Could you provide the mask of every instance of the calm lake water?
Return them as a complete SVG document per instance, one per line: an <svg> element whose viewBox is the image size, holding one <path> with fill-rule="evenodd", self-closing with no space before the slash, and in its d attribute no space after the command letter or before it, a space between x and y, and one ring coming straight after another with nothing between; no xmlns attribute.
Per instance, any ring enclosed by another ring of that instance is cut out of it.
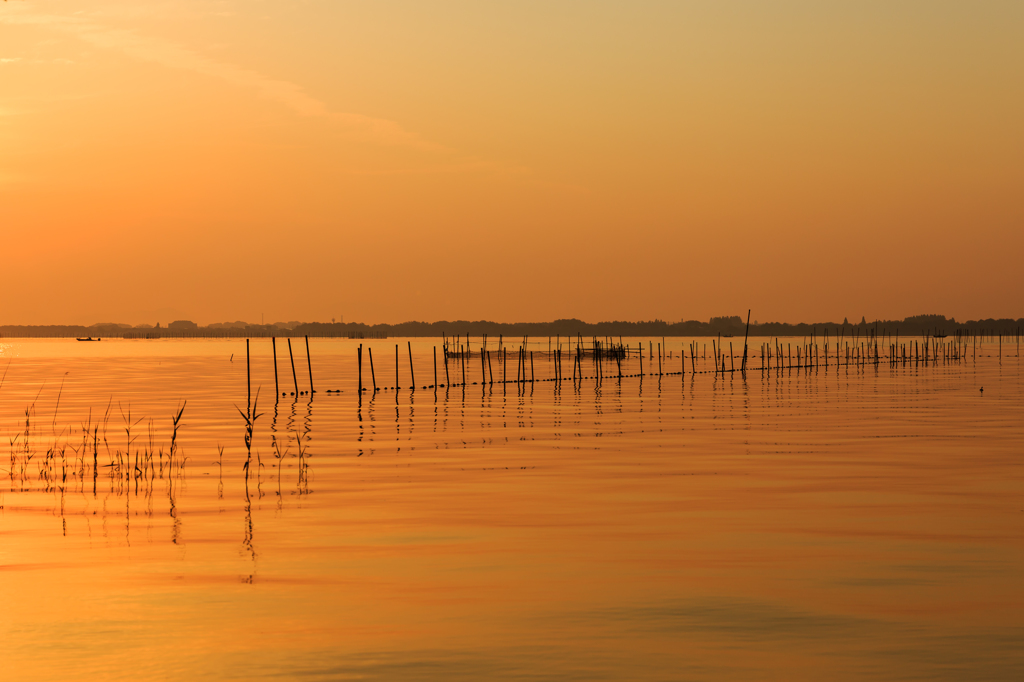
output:
<svg viewBox="0 0 1024 682"><path fill-rule="evenodd" d="M2 340L0 348L0 578L0 680L220 679L383 680L676 680L827 679L1024 680L1024 396L1017 348L990 342L958 363L847 366L762 372L634 377L596 381L588 359L583 380L409 390L407 340L310 340L315 396L275 396L270 340L252 340L252 393L259 396L247 482L245 340L132 340ZM396 343L403 390L357 395L356 347L373 348L377 385L394 387ZM309 390L304 343L293 339L295 378L283 339L277 343L281 391ZM439 340L413 339L417 384L433 384L432 350ZM670 339L664 370L677 372L688 340ZM173 416L184 403L173 465L168 459ZM552 361L538 353L532 369L538 379L552 377ZM493 376L514 378L517 364L511 352L507 369L492 358ZM480 381L480 356L473 356L466 381ZM634 356L623 372L640 371Z"/></svg>

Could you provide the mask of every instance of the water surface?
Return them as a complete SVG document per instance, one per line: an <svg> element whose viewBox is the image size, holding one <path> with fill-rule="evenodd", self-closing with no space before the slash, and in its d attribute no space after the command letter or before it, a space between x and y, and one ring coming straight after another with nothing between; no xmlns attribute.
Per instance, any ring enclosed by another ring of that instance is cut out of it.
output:
<svg viewBox="0 0 1024 682"><path fill-rule="evenodd" d="M701 358L697 374L616 378L584 361L584 381L481 385L480 356L471 357L463 386L433 389L433 340L411 340L418 390L410 390L407 340L311 340L313 395L303 341L293 339L294 379L285 341L278 341L278 395L269 340L252 341L251 388L257 417L247 480L245 340L128 340L4 340L0 355L0 540L0 678L13 680L206 679L508 679L513 680L1020 679L1024 668L1024 492L1021 371L1015 349L988 344L961 362L854 365L718 374ZM357 392L356 347L373 350L377 394ZM678 372L688 340L669 339L662 371ZM533 377L554 376L545 341L534 345ZM184 404L175 462L168 461L172 417ZM439 360L439 383L461 383L461 366ZM632 340L645 348L644 373L658 368L646 352L660 340ZM493 354L491 373L515 378L515 358L505 370ZM622 373L640 372L633 356Z"/></svg>

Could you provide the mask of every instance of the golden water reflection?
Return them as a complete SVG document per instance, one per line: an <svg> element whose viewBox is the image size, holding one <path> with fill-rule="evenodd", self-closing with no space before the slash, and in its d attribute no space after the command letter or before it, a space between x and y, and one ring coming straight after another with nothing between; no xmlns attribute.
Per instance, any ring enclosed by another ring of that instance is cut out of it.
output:
<svg viewBox="0 0 1024 682"><path fill-rule="evenodd" d="M464 386L357 394L357 344L374 347L377 377L395 370L393 348L406 340L311 341L314 396L275 396L269 342L252 342L252 393L258 397L248 480L242 413L247 411L245 341L31 341L4 342L10 367L0 391L0 604L3 679L719 679L1017 679L1024 663L1021 379L1017 355L918 365L867 364L781 370L596 379L584 365L584 381L476 385L468 367ZM433 340L412 340L415 369L431 385ZM554 377L553 361L537 357L532 368L538 379ZM175 454L171 458L172 415L185 403ZM639 373L637 358L629 358L625 374Z"/></svg>

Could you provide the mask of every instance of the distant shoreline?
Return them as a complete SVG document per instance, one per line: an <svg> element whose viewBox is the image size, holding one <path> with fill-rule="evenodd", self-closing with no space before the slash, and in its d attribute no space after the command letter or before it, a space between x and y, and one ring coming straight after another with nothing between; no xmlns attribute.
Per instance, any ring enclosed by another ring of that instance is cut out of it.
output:
<svg viewBox="0 0 1024 682"><path fill-rule="evenodd" d="M483 336L508 338L561 336L566 337L683 337L742 336L746 330L746 322L737 316L714 318L708 322L694 321L669 322L658 320L643 322L607 322L589 323L576 319L565 319L548 322L501 323L485 321L408 322L395 324L331 323L316 322L295 324L289 328L272 325L224 326L220 325L203 327L187 321L172 322L168 327L134 327L112 324L86 326L68 325L0 325L0 338L67 338L90 337L127 339L303 337L365 339L399 337ZM899 320L864 320L858 323L750 323L749 336L825 336L834 337L869 336L877 330L878 334L916 336L969 334L996 335L1019 335L1024 326L1024 319L988 319L960 322L937 315L923 315Z"/></svg>

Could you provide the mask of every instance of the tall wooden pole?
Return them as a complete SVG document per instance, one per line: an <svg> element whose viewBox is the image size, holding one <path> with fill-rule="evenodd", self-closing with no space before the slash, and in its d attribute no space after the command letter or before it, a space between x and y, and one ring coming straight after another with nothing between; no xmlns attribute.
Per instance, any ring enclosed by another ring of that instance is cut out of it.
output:
<svg viewBox="0 0 1024 682"><path fill-rule="evenodd" d="M748 352L748 344L747 346L748 339L750 319L751 310L748 308L748 315L745 334L744 345L743 357L741 367L741 371L745 371L747 362Z"/></svg>
<svg viewBox="0 0 1024 682"><path fill-rule="evenodd" d="M275 396L278 397L280 396L278 375L278 370L276 354L276 338L272 337L273 358L274 364L275 388Z"/></svg>
<svg viewBox="0 0 1024 682"><path fill-rule="evenodd" d="M372 348L367 347L369 359L371 372L371 378L373 386L374 392L375 394L378 389L375 380L375 376L373 360L372 355Z"/></svg>
<svg viewBox="0 0 1024 682"><path fill-rule="evenodd" d="M313 382L311 368L311 363L309 347L308 336L307 334L305 337L305 343L307 355L307 364L309 376L310 384L310 393L311 397L315 391L313 387Z"/></svg>
<svg viewBox="0 0 1024 682"><path fill-rule="evenodd" d="M408 342L408 350L410 365L410 372L412 383L412 389L415 390L416 386L415 378L414 373L413 361L411 351L411 341Z"/></svg>
<svg viewBox="0 0 1024 682"><path fill-rule="evenodd" d="M290 336L287 340L288 344L289 355L291 367L293 375L294 389L294 394L296 397L300 394L297 385L297 379L291 342L290 341Z"/></svg>

